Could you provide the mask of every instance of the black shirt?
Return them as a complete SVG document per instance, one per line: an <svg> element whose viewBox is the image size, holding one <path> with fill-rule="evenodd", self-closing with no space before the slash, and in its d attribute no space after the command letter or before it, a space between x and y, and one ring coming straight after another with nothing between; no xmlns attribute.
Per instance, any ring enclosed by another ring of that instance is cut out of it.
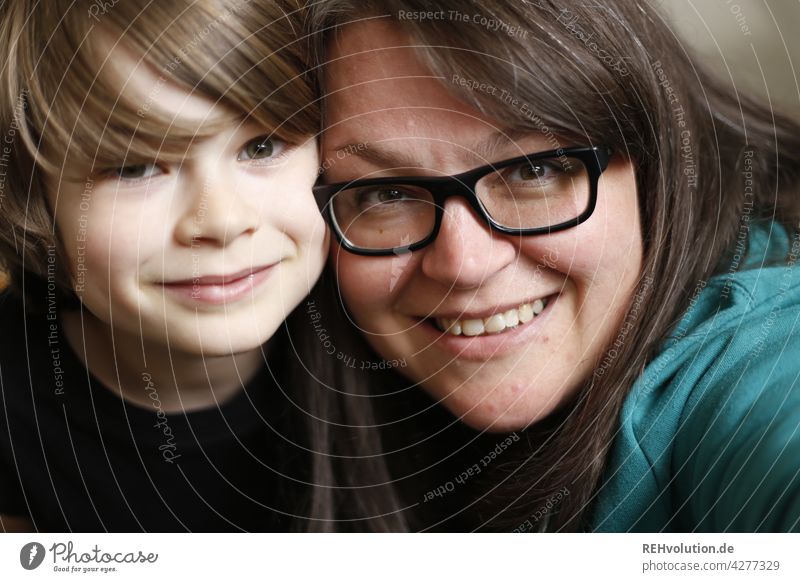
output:
<svg viewBox="0 0 800 582"><path fill-rule="evenodd" d="M141 384L155 404L152 409L126 402L93 378L71 349L57 321L46 314L24 314L22 302L4 293L0 301L0 514L29 517L38 531L66 532L279 531L287 528L286 507L279 507L277 485L284 461L276 443L280 441L274 417L280 391L267 365L247 387L221 406L183 414L159 412L156 390L144 375Z"/></svg>

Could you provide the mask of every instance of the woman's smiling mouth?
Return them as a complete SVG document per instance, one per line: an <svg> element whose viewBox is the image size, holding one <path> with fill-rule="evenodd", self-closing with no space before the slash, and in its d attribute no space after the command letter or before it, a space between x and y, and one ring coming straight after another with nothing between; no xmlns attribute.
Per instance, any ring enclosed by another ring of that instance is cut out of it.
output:
<svg viewBox="0 0 800 582"><path fill-rule="evenodd" d="M555 312L561 293L557 292L552 294L525 302L514 308L499 308L494 312L490 311L479 313L464 310L460 318L450 317L432 317L417 319L421 324L419 328L425 335L427 345L442 348L460 360L467 361L484 362L526 345L535 340L536 335L543 332L543 326Z"/></svg>
<svg viewBox="0 0 800 582"><path fill-rule="evenodd" d="M485 318L461 318L457 319L445 318L437 318L433 320L437 328L444 333L456 336L464 335L470 337L500 333L527 323L543 312L547 305L549 297L537 299L532 302L522 304L518 307L507 310L501 313L497 313Z"/></svg>

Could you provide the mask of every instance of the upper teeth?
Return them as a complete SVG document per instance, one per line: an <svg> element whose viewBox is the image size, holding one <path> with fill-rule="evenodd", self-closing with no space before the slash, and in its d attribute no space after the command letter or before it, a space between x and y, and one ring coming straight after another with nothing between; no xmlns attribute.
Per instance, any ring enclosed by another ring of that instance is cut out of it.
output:
<svg viewBox="0 0 800 582"><path fill-rule="evenodd" d="M547 300L538 299L531 303L526 303L502 313L497 313L483 319L457 319L439 318L435 319L437 325L442 331L454 335L476 336L484 334L500 333L508 328L512 328L530 321L544 310Z"/></svg>

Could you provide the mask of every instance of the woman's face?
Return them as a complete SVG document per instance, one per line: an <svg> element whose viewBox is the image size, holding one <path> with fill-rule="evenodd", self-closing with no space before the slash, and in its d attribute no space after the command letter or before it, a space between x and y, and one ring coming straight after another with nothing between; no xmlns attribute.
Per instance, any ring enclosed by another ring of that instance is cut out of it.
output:
<svg viewBox="0 0 800 582"><path fill-rule="evenodd" d="M386 257L360 257L333 245L330 256L349 312L374 349L386 360L405 359L408 366L398 369L470 426L495 431L517 430L546 416L571 396L580 382L591 375L605 346L614 338L635 287L642 265L642 242L633 167L629 160L616 155L600 179L597 207L590 219L577 227L549 235L517 237L493 233L461 197L448 199L440 232L433 244L412 253ZM533 130L505 140L501 131L509 131L449 94L444 86L461 78L456 70L452 79L435 78L415 57L412 49L389 49L385 47L414 44L383 23L351 24L331 46L330 63L325 70L327 127L323 140L323 158L330 161L325 177L328 183L375 176L455 174L492 162L555 148L546 134ZM501 332L469 336L444 333L435 324L437 318L459 319L464 327L497 313L539 311L541 301L547 306L530 320Z"/></svg>

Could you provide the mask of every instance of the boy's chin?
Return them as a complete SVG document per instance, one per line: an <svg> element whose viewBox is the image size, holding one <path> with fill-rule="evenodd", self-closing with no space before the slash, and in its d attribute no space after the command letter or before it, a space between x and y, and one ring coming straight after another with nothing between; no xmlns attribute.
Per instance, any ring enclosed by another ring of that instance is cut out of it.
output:
<svg viewBox="0 0 800 582"><path fill-rule="evenodd" d="M170 350L174 351L178 350L188 354L209 358L233 356L250 352L259 348L268 342L276 330L272 329L264 329L256 330L252 327L245 334L221 329L216 333L179 337L171 334L168 342Z"/></svg>

